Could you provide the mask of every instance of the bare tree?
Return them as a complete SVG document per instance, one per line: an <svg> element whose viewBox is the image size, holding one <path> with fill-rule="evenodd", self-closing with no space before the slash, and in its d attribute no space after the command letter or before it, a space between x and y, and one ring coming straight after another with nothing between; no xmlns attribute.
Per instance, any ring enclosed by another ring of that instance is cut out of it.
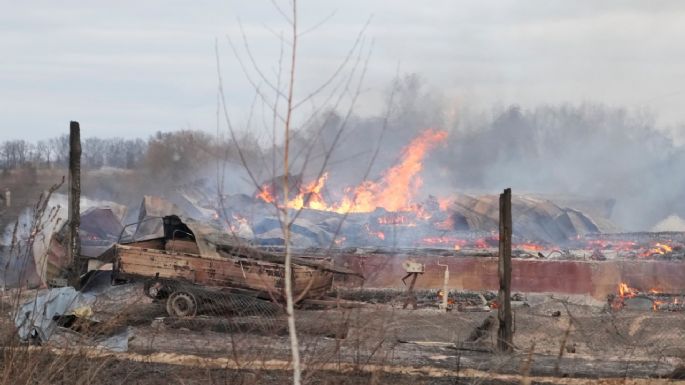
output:
<svg viewBox="0 0 685 385"><path fill-rule="evenodd" d="M293 383L300 385L302 377L302 367L294 312L295 300L293 292L292 247L292 225L301 212L301 208L294 210L288 206L294 184L293 168L298 168L298 175L312 174L318 179L324 174L332 155L344 132L360 92L370 49L366 50L363 38L367 23L362 29L345 57L329 77L311 91L302 92L297 85L299 60L298 55L300 37L322 24L318 23L312 28L300 31L298 24L298 10L297 1L292 1L290 11L283 10L276 2L272 2L275 8L284 19L289 29L287 33L274 33L280 42L280 50L275 79L271 79L255 59L246 36L242 32L243 50L242 55L233 40L228 39L230 47L241 68L246 79L254 89L255 99L248 120L248 128L252 121L255 105L259 104L271 119L271 138L272 150L271 165L266 164L263 156L260 164L250 164L243 147L237 144L236 149L241 164L247 172L255 188L260 192L264 188L258 177L262 170L271 170L272 191L276 191L276 182L280 185L280 197L273 202L283 232L285 274L283 295L285 302L293 369ZM217 61L219 88L219 110L223 110L223 117L233 143L238 144L237 130L229 116L223 84L219 51L217 45ZM331 117L347 102L341 118L336 120L331 132L332 140L321 147L320 138L325 129L331 127ZM293 139L298 136L298 130L307 127L310 133L306 139L300 136L300 146L293 148ZM223 177L222 170L218 167L218 185L222 186ZM282 145L277 144L279 134L283 137ZM298 113L306 107L311 109L306 113ZM278 177L278 163L283 174ZM219 186L220 203L223 195ZM289 60L284 60L287 51ZM284 71L284 61L287 65Z"/></svg>
<svg viewBox="0 0 685 385"><path fill-rule="evenodd" d="M51 166L51 155L53 150L50 141L46 140L41 140L36 144L37 158L41 161L43 161L48 168Z"/></svg>
<svg viewBox="0 0 685 385"><path fill-rule="evenodd" d="M24 140L13 140L11 141L7 141L3 143L0 152L2 156L4 167L10 169L25 165L30 161L34 152L34 146L30 143Z"/></svg>

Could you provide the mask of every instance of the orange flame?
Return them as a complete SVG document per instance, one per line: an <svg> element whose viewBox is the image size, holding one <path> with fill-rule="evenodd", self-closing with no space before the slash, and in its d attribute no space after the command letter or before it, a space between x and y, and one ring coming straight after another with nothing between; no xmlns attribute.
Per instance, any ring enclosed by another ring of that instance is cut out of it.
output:
<svg viewBox="0 0 685 385"><path fill-rule="evenodd" d="M673 251L673 249L670 245L661 243L655 243L653 247L641 254L642 257L648 257L656 254L661 255L663 255L669 253Z"/></svg>
<svg viewBox="0 0 685 385"><path fill-rule="evenodd" d="M665 301L657 300L653 300L652 309L654 311L658 311L661 305L666 303Z"/></svg>
<svg viewBox="0 0 685 385"><path fill-rule="evenodd" d="M665 308L668 309L673 305L678 305L679 303L678 298L674 298L670 300L663 298L663 293L660 289L652 288L645 292L631 287L627 284L622 282L618 286L618 297L611 305L612 309L619 310L624 307L624 300L626 299L635 297L639 295L644 295L652 301L652 311L664 310L662 305L669 305Z"/></svg>
<svg viewBox="0 0 685 385"><path fill-rule="evenodd" d="M520 244L514 245L515 250L516 249L521 249L525 251L531 252L536 251L540 251L544 250L544 246L533 243L522 243Z"/></svg>
<svg viewBox="0 0 685 385"><path fill-rule="evenodd" d="M370 212L379 207L384 208L389 211L395 211L412 210L412 199L422 184L422 180L418 175L423 167L422 161L429 149L446 139L448 132L431 130L429 129L413 140L403 151L403 158L400 163L387 170L380 182L365 181L344 198L336 211L365 212Z"/></svg>
<svg viewBox="0 0 685 385"><path fill-rule="evenodd" d="M392 212L399 211L416 211L423 218L430 215L420 210L419 206L413 203L414 197L422 184L419 174L423 167L423 160L427 152L433 147L447 138L447 132L429 129L414 139L403 151L403 155L400 162L386 171L382 178L378 182L364 181L358 187L346 189L344 196L341 201L330 205L326 203L320 193L326 182L328 174L323 174L321 178L302 187L297 196L288 200L286 207L296 209L304 207L325 211L332 211L340 213L351 212L370 212L380 207ZM256 197L267 202L274 202L274 196L269 186L262 186Z"/></svg>
<svg viewBox="0 0 685 385"><path fill-rule="evenodd" d="M319 179L313 181L301 188L297 196L288 202L288 208L299 209L306 206L314 209L325 210L327 206L321 195L321 191L328 177L328 173L324 173Z"/></svg>
<svg viewBox="0 0 685 385"><path fill-rule="evenodd" d="M446 211L453 201L452 198L448 197L439 197L438 200L438 204L441 211Z"/></svg>
<svg viewBox="0 0 685 385"><path fill-rule="evenodd" d="M271 186L267 185L265 185L260 187L260 191L257 195L257 198L259 198L268 203L273 203L275 200L271 190Z"/></svg>
<svg viewBox="0 0 685 385"><path fill-rule="evenodd" d="M638 294L638 290L630 287L629 285L623 282L621 282L618 286L618 290L620 297L625 298L630 298L634 297Z"/></svg>

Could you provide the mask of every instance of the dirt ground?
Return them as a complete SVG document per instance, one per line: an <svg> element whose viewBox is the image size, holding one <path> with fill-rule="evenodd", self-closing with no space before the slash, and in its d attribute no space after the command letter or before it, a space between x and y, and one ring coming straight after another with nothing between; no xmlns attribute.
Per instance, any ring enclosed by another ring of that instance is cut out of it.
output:
<svg viewBox="0 0 685 385"><path fill-rule="evenodd" d="M492 353L497 325L474 332L491 317L496 317L496 312L444 312L435 307L412 310L403 309L394 302L353 309L299 310L297 314L303 361L308 371L307 383L337 384L376 383L503 383L518 382L522 373L531 376L541 383L566 379L669 378L685 356L684 313L629 310L610 312L602 303L583 297L566 298L550 295L528 295L527 305L514 308L516 352L508 356ZM101 351L91 360L108 360L102 370L129 378L126 382L97 382L134 384L183 383L282 383L287 371L290 355L288 338L282 327L282 314L201 317L191 319L171 319L166 317L163 305L143 296L140 285L125 285L99 292L93 311L103 327L86 339L77 341L80 347L96 346L98 340L111 331L127 329L128 352L109 355ZM43 346L60 350L69 345L74 348L73 332L64 332ZM2 330L9 330L12 325L4 321ZM23 293L28 298L36 293Z"/></svg>

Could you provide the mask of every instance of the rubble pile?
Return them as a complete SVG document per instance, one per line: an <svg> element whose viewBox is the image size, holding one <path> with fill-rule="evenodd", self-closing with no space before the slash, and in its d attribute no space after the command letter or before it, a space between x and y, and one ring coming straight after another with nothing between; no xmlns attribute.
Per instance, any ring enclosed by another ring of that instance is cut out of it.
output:
<svg viewBox="0 0 685 385"><path fill-rule="evenodd" d="M676 312L685 311L685 294L671 293L667 293L655 288L647 290L642 290L634 288L623 282L618 285L617 294L609 294L607 297L609 308L615 311L624 309L633 310L669 311Z"/></svg>

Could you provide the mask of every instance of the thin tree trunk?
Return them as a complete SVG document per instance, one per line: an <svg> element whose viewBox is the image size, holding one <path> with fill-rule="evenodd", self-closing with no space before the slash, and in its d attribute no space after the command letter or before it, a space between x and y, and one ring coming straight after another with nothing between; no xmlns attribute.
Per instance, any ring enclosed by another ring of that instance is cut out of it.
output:
<svg viewBox="0 0 685 385"><path fill-rule="evenodd" d="M301 385L301 367L299 349L299 345L295 321L293 293L292 255L290 242L291 234L291 226L289 212L287 205L289 194L289 154L290 130L293 108L293 96L295 76L297 41L297 6L296 0L293 0L293 8L292 31L293 36L290 75L290 80L288 89L287 112L284 128L284 163L283 204L284 216L283 227L285 246L285 286L286 310L291 348L293 371L293 385Z"/></svg>
<svg viewBox="0 0 685 385"><path fill-rule="evenodd" d="M512 229L511 198L511 189L507 188L500 196L499 251L499 262L498 266L499 282L500 286L498 296L498 315L499 323L497 347L500 352L511 352L513 349L513 339L512 316L510 300L511 296L511 271L512 267L511 260L512 243L511 245Z"/></svg>

